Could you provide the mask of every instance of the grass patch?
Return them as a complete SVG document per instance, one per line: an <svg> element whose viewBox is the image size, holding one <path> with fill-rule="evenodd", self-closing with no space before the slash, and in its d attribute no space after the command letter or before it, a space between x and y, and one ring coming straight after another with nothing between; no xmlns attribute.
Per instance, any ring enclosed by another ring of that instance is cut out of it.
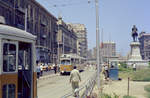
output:
<svg viewBox="0 0 150 98"><path fill-rule="evenodd" d="M139 70L135 71L137 72L133 72L131 79L134 81L150 81L150 69L143 69Z"/></svg>
<svg viewBox="0 0 150 98"><path fill-rule="evenodd" d="M125 98L135 98L137 97L131 96L126 96L128 95L122 97Z"/></svg>
<svg viewBox="0 0 150 98"><path fill-rule="evenodd" d="M147 98L150 98L150 85L146 85L144 88L145 91L147 91Z"/></svg>
<svg viewBox="0 0 150 98"><path fill-rule="evenodd" d="M119 72L119 77L124 79L125 78L131 77L131 76L133 72L132 68L128 68L126 63L120 63L118 67L119 69L118 68Z"/></svg>
<svg viewBox="0 0 150 98"><path fill-rule="evenodd" d="M140 69L136 71L133 71L132 68L128 68L127 69L126 64L125 65L124 63L120 65L119 68L119 77L125 79L129 77L131 77L129 78L133 81L146 81L144 82L150 81L150 68L144 69Z"/></svg>
<svg viewBox="0 0 150 98"><path fill-rule="evenodd" d="M119 77L124 79L130 77L132 77L133 71L132 70L128 70L128 68L126 72L125 70L123 71L119 71Z"/></svg>
<svg viewBox="0 0 150 98"><path fill-rule="evenodd" d="M146 85L144 88L145 91L150 92L150 85Z"/></svg>
<svg viewBox="0 0 150 98"><path fill-rule="evenodd" d="M121 98L116 94L114 92L113 96L108 94L101 94L99 98ZM128 96L126 95L122 97L125 98L137 98L133 96Z"/></svg>
<svg viewBox="0 0 150 98"><path fill-rule="evenodd" d="M113 96L112 96L108 94L103 94L105 93L101 94L99 98L119 98L119 96L114 93Z"/></svg>
<svg viewBox="0 0 150 98"><path fill-rule="evenodd" d="M149 98L150 98L150 93L148 93L146 97Z"/></svg>

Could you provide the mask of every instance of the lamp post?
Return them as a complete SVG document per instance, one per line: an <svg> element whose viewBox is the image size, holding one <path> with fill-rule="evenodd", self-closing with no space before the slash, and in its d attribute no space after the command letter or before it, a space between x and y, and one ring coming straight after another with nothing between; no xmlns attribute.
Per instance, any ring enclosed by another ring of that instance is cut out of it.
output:
<svg viewBox="0 0 150 98"><path fill-rule="evenodd" d="M100 63L99 56L100 58L99 49L100 51L99 46L99 10L98 6L99 8L98 4L98 0L95 0L96 16L96 41L97 55L97 81L98 89L100 89Z"/></svg>

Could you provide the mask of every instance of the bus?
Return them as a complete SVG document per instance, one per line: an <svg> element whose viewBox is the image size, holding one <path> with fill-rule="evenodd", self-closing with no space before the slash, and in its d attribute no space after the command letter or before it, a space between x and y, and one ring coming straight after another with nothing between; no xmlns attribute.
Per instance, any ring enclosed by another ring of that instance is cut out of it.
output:
<svg viewBox="0 0 150 98"><path fill-rule="evenodd" d="M37 98L37 85L36 63L35 44L36 40L36 36L33 35L27 32L20 29L2 24L0 24L0 70L0 98Z"/></svg>
<svg viewBox="0 0 150 98"><path fill-rule="evenodd" d="M80 72L84 70L84 65L85 59L81 57L76 54L63 54L60 58L60 67L59 65L60 73L61 75L66 73L66 74L71 72L72 71L74 66L77 66L77 68Z"/></svg>

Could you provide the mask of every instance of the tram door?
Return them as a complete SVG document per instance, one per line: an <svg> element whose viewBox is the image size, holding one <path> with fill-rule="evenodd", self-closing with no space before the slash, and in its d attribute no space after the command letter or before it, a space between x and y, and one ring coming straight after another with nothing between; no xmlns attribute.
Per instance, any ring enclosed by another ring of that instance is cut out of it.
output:
<svg viewBox="0 0 150 98"><path fill-rule="evenodd" d="M0 84L0 88L2 87L1 91L0 92L0 98L18 98L16 97L17 93L17 75L18 77L17 72L17 62L16 64L17 60L18 46L18 42L16 41L2 40L2 51L3 57L1 58L3 61L2 72L3 72L0 78L1 79Z"/></svg>
<svg viewBox="0 0 150 98"><path fill-rule="evenodd" d="M33 71L32 67L32 64L31 45L30 43L19 42L18 45L18 98L31 98L32 78L32 69Z"/></svg>

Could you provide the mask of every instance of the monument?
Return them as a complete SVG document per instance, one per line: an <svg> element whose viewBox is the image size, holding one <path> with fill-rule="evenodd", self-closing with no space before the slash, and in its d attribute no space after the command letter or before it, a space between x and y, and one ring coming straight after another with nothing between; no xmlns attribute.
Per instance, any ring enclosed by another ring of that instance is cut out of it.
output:
<svg viewBox="0 0 150 98"><path fill-rule="evenodd" d="M129 66L134 64L135 63L138 67L147 66L148 66L148 61L142 60L142 58L140 52L140 44L138 40L138 31L137 33L138 30L135 25L133 25L132 32L133 42L131 42L130 47L131 47L130 56L129 61L128 59L128 64Z"/></svg>

